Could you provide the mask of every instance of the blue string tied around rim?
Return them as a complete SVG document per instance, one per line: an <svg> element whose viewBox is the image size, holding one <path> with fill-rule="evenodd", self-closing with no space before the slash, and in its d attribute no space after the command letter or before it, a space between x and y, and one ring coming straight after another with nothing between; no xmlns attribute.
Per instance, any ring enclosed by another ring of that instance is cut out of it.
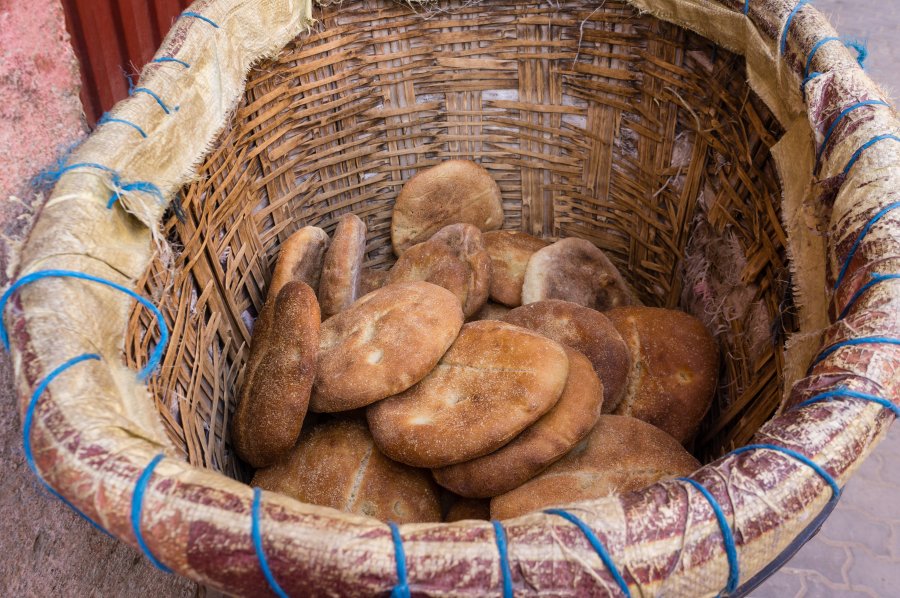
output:
<svg viewBox="0 0 900 598"><path fill-rule="evenodd" d="M865 100L857 102L842 110L829 127L817 152L814 172L818 172L821 166L822 158L832 136L841 122L851 113L861 108L869 106L882 106L889 107L888 103L882 100Z"/></svg>
<svg viewBox="0 0 900 598"><path fill-rule="evenodd" d="M680 477L676 479L687 483L700 492L709 504L713 511L721 532L726 553L729 570L728 578L725 587L723 591L728 594L734 592L738 586L740 575L740 568L734 536L720 505L710 491L697 481L686 477Z"/></svg>
<svg viewBox="0 0 900 598"><path fill-rule="evenodd" d="M900 407L887 399L878 396L849 389L845 387L839 387L834 390L820 393L794 406L792 409L798 409L810 405L823 402L831 402L835 399L856 399L877 404L891 411L896 418L900 418Z"/></svg>
<svg viewBox="0 0 900 598"><path fill-rule="evenodd" d="M220 28L218 24L211 19L205 16L193 11L185 11L180 14L178 18L192 18L200 20L212 26L217 29Z"/></svg>
<svg viewBox="0 0 900 598"><path fill-rule="evenodd" d="M813 361L812 366L813 367L820 363L830 355L842 348L850 346L856 346L872 344L883 344L896 345L900 346L900 339L891 337L875 336L862 337L854 338L839 342L832 345L823 350Z"/></svg>
<svg viewBox="0 0 900 598"><path fill-rule="evenodd" d="M402 539L399 529L396 523L392 522L388 522L394 547L398 581L391 591L390 598L410 598L411 596L408 580L406 557Z"/></svg>
<svg viewBox="0 0 900 598"><path fill-rule="evenodd" d="M145 87L137 87L130 90L130 95L141 93L148 95L154 99L167 116L180 110L179 106L170 107L164 102L160 96L153 91Z"/></svg>
<svg viewBox="0 0 900 598"><path fill-rule="evenodd" d="M843 281L855 255L865 238L869 233L873 226L889 213L900 208L900 202L893 202L880 210L871 218L867 222L857 237L846 258L839 273L834 285L834 289L837 290Z"/></svg>
<svg viewBox="0 0 900 598"><path fill-rule="evenodd" d="M276 580L267 560L262 542L261 521L261 497L262 491L258 488L253 488L253 499L251 513L251 534L255 552L261 570L270 588L280 598L289 598L288 594L283 590Z"/></svg>
<svg viewBox="0 0 900 598"><path fill-rule="evenodd" d="M810 3L810 0L800 0L794 8L789 14L784 25L780 40L779 49L779 54L783 56L786 51L787 39L790 26L795 17L803 7Z"/></svg>
<svg viewBox="0 0 900 598"><path fill-rule="evenodd" d="M164 456L162 453L153 458L143 471L137 482L133 493L131 507L131 520L132 530L136 538L140 549L149 560L159 569L167 573L172 573L172 570L158 560L149 548L144 540L141 528L141 521L144 498L149 482L157 465L163 460Z"/></svg>
<svg viewBox="0 0 900 598"><path fill-rule="evenodd" d="M35 412L40 398L54 380L70 368L78 364L90 361L101 361L101 356L97 354L82 354L65 362L53 370L39 382L34 391L27 407L23 423L23 444L26 463L33 474L44 487L55 497L61 501L95 528L108 536L112 537L107 530L89 517L50 485L41 475L35 462L31 442L31 432L33 425Z"/></svg>
<svg viewBox="0 0 900 598"><path fill-rule="evenodd" d="M130 121L123 119L113 117L106 111L97 122L98 127L108 123L115 123L127 125L137 131L141 136L141 137L146 139L148 137L145 131L138 125Z"/></svg>
<svg viewBox="0 0 900 598"><path fill-rule="evenodd" d="M747 452L758 450L770 450L782 453L806 465L815 471L830 487L832 491L832 500L837 501L841 494L841 490L835 479L819 465L803 454L788 448L772 444L762 443L748 445L741 447L730 452L727 456L735 456Z"/></svg>
<svg viewBox="0 0 900 598"><path fill-rule="evenodd" d="M153 183L146 181L125 182L115 170L102 164L91 162L80 162L67 165L62 161L54 167L41 172L34 178L33 185L54 184L66 173L81 169L98 170L103 173L110 175L110 185L113 189L106 208L111 208L126 192L137 191L146 193L155 197L160 204L165 205L165 197L160 189Z"/></svg>
<svg viewBox="0 0 900 598"><path fill-rule="evenodd" d="M559 516L578 527L585 536L613 578L615 582L626 598L631 598L630 589L600 539L590 528L585 522L573 514L565 510L553 508L545 510L544 513Z"/></svg>
<svg viewBox="0 0 900 598"><path fill-rule="evenodd" d="M173 63L178 64L187 69L191 68L190 64L182 60L172 57L166 56L155 58L150 62L160 64L169 63Z"/></svg>
<svg viewBox="0 0 900 598"><path fill-rule="evenodd" d="M130 296L152 312L156 319L160 332L160 338L150 357L146 366L139 371L138 376L140 380L145 380L156 368L159 364L168 341L169 333L161 311L149 300L128 288L104 278L76 271L50 269L31 273L17 280L0 298L0 315L4 311L11 296L19 289L28 284L44 278L71 278L100 283ZM7 350L10 348L9 337L5 324L0 317L0 339Z"/></svg>
<svg viewBox="0 0 900 598"><path fill-rule="evenodd" d="M513 598L513 591L512 576L509 561L507 540L505 532L500 521L492 520L491 523L494 529L496 543L499 555L500 563L502 586L502 592L503 598Z"/></svg>
<svg viewBox="0 0 900 598"><path fill-rule="evenodd" d="M875 286L882 283L894 280L900 280L900 274L883 274L873 273L868 280L850 299L840 314L838 320L844 319L858 300L870 289Z"/></svg>

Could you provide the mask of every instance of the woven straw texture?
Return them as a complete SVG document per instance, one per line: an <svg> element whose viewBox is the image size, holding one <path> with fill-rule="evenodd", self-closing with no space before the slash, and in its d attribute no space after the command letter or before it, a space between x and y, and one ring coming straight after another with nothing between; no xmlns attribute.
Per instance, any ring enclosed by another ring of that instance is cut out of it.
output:
<svg viewBox="0 0 900 598"><path fill-rule="evenodd" d="M49 269L84 272L135 289L160 308L170 337L147 384L135 377L162 344L153 314L124 294L92 281L47 276L16 290L5 312L30 450L41 477L99 525L183 575L235 594L270 593L251 534L251 488L229 445L229 421L240 386L254 318L261 308L279 243L308 223L332 232L337 217L351 210L367 222L367 265L389 267L391 206L403 182L420 169L450 158L476 159L490 171L503 191L506 227L549 238L583 237L605 249L648 304L682 308L699 316L716 335L724 358L718 395L695 448L710 463L693 475L720 504L737 546L737 569L728 561L719 523L705 498L684 482L665 481L636 493L582 503L570 508L595 531L633 595L717 595L736 571L745 590L833 505L832 489L814 469L774 449L728 453L752 441L791 448L813 460L842 485L886 431L892 415L879 404L850 399L794 408L814 395L851 390L896 401L900 393L900 286L887 276L898 272L900 209L893 210L900 174L896 114L842 44L815 44L836 33L812 6L779 0L446 3L415 7L376 0L318 7L288 0L204 0L178 21L157 56L168 60L147 65L134 95L68 160L21 256L18 278ZM259 513L263 552L275 580L290 595L368 595L390 592L399 579L391 533L385 524L264 493ZM534 514L504 522L512 582L516 595L622 595L624 591L579 529L556 515ZM411 593L427 595L479 595L501 591L502 575L494 529L489 522L401 526ZM73 364L47 385L40 384L58 366L84 353L100 357Z"/></svg>

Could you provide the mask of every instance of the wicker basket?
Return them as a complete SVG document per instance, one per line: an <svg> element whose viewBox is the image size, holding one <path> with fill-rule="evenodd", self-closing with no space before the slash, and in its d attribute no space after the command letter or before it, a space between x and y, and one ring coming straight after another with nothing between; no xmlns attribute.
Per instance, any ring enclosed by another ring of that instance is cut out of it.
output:
<svg viewBox="0 0 900 598"><path fill-rule="evenodd" d="M133 94L51 178L58 181L22 254L18 281L4 298L24 422L26 455L36 474L97 525L144 551L155 564L234 594L435 595L705 595L745 593L783 562L816 530L838 500L839 488L885 433L900 390L900 256L898 125L895 114L844 47L824 18L803 0L655 0L458 2L412 6L376 0L318 7L291 0L204 0L179 19ZM228 430L253 327L280 242L304 224L332 230L339 215L352 210L368 224L367 265L389 267L391 205L402 183L420 169L450 158L476 159L490 171L504 192L505 226L552 239L575 235L607 250L647 304L682 308L699 316L717 336L724 360L718 397L694 449L708 464L687 480L667 480L633 494L576 504L560 514L537 513L509 521L389 526L377 521L252 491L230 448Z"/></svg>

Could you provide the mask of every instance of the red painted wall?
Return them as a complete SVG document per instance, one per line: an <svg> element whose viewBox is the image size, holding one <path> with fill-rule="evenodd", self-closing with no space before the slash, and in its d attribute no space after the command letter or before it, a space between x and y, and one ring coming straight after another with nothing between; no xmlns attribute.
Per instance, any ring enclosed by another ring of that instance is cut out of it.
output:
<svg viewBox="0 0 900 598"><path fill-rule="evenodd" d="M151 59L177 16L190 5L191 0L62 0L66 16L66 23L81 66L82 86L81 97L88 122L92 127L102 114L128 95L126 73L133 76Z"/></svg>

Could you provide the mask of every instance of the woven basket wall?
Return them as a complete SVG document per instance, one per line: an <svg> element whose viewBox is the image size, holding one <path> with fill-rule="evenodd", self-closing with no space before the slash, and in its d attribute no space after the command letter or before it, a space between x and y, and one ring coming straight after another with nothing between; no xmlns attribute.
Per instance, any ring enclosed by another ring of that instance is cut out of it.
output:
<svg viewBox="0 0 900 598"><path fill-rule="evenodd" d="M110 289L50 276L15 293L8 316L24 413L30 404L35 422L26 432L40 475L93 520L175 570L214 587L245 595L269 591L251 535L251 490L230 445L229 429L252 331L281 242L301 226L317 225L332 233L338 216L352 211L368 224L366 265L387 269L393 261L390 240L391 207L403 182L422 169L454 157L475 160L487 168L503 190L505 226L550 239L581 236L605 250L647 304L679 308L699 316L718 339L723 362L717 397L693 449L709 465L694 475L720 503L739 550L736 563L727 556L720 526L707 502L680 482L667 481L635 494L584 503L573 508L605 544L614 564L604 563L576 526L540 513L506 522L511 579L516 594L634 595L713 595L740 580L744 592L771 571L770 562L799 548L835 504L828 478L842 484L884 432L891 415L878 404L849 400L789 410L760 429L778 410L842 387L891 400L898 393L896 343L867 343L831 350L807 372L822 349L856 337L896 338L898 293L891 278L853 298L875 275L895 271L897 211L886 212L864 241L852 247L862 229L891 199L900 171L895 153L863 142L899 129L893 114L841 44L819 50L811 65L824 74L801 84L810 48L833 31L815 10L778 0L746 4L742 1L450 2L420 8L379 0L314 8L315 24L298 34L307 16L289 0L205 0L177 25L139 84L156 94L136 94L112 115L141 125L142 139L121 122L107 123L68 163L25 251L20 276L49 268L85 271L134 288L159 307L170 336L147 393L121 362L136 370L162 350L155 314ZM267 495L262 512L267 562L280 586L293 595L385 593L398 582L391 532L382 523ZM502 572L490 523L402 526L412 593L479 595L500 591ZM35 389L51 370L80 352L100 355L62 382ZM772 450L725 454L751 442L785 446L820 464L827 479L803 462ZM155 197L177 189L176 209L163 212ZM840 128L843 110L863 100L875 115L856 111ZM215 78L220 71L237 72L253 63L246 80ZM268 30L284 46L245 41ZM714 42L657 16L703 31ZM825 286L847 280L834 295Z"/></svg>

